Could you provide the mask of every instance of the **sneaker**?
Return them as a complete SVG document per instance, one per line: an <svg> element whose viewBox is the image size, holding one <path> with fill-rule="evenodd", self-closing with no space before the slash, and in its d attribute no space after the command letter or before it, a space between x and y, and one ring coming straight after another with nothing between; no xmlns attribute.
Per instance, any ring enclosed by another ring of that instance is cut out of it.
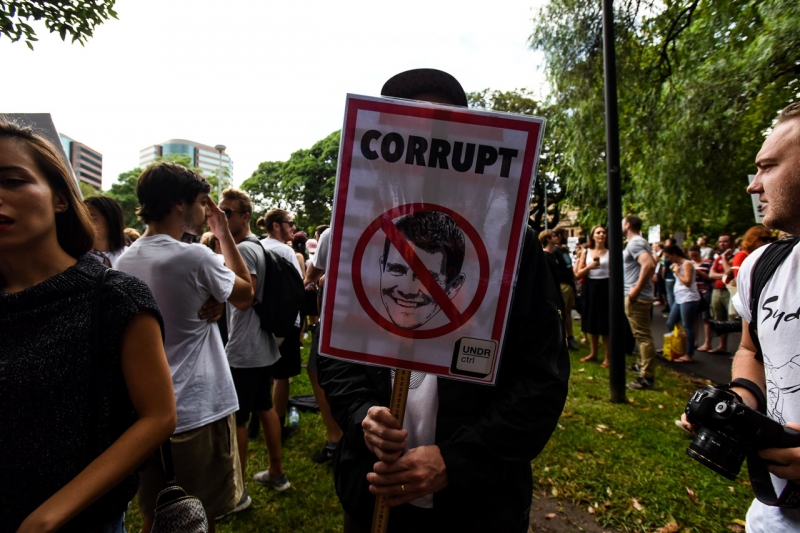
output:
<svg viewBox="0 0 800 533"><path fill-rule="evenodd" d="M640 377L635 380L627 384L627 388L634 390L646 390L654 388L654 380L642 377Z"/></svg>
<svg viewBox="0 0 800 533"><path fill-rule="evenodd" d="M299 425L290 425L288 426L283 426L281 429L281 436L282 442L296 435L300 430Z"/></svg>
<svg viewBox="0 0 800 533"><path fill-rule="evenodd" d="M568 340L568 347L569 349L574 351L579 349L580 347L580 343L573 337L569 337Z"/></svg>
<svg viewBox="0 0 800 533"><path fill-rule="evenodd" d="M290 483L285 473L281 474L280 476L274 477L270 476L268 470L265 470L254 475L254 480L259 484L270 487L278 491L284 491L290 487Z"/></svg>
<svg viewBox="0 0 800 533"><path fill-rule="evenodd" d="M640 372L640 368L638 364L636 363L635 363L625 368L629 371L632 372L639 374Z"/></svg>
<svg viewBox="0 0 800 533"><path fill-rule="evenodd" d="M252 503L252 501L248 494L248 489L246 484L244 490L242 496L239 501L234 508L234 509L214 519L218 521L232 514L243 511L248 508L249 508Z"/></svg>
<svg viewBox="0 0 800 533"><path fill-rule="evenodd" d="M326 442L322 449L312 454L311 459L313 463L319 464L323 464L327 462L332 460L336 447L336 443L331 444L330 442Z"/></svg>

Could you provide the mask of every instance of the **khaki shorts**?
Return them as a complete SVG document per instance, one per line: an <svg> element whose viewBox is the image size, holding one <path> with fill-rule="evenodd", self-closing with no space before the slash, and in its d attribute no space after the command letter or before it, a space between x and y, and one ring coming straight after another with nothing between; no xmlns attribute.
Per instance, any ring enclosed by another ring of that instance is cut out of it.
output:
<svg viewBox="0 0 800 533"><path fill-rule="evenodd" d="M177 484L185 490L188 495L198 497L203 504L209 521L233 510L241 497L244 490L240 462L238 457L234 413L201 427L171 436L171 448ZM167 480L164 472L160 449L152 455L148 467L140 474L140 485L137 495L141 513L149 518L153 516L158 493L165 488Z"/></svg>
<svg viewBox="0 0 800 533"><path fill-rule="evenodd" d="M576 301L575 290L571 285L562 283L561 282L560 287L566 310L571 310L575 308Z"/></svg>

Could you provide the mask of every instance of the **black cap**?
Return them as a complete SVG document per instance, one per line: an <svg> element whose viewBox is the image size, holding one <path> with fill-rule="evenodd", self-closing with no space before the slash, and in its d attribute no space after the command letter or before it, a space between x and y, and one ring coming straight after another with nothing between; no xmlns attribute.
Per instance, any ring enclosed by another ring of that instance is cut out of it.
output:
<svg viewBox="0 0 800 533"><path fill-rule="evenodd" d="M461 85L451 74L435 69L414 69L397 74L388 80L384 85L381 91L381 96L387 96L411 99L422 93L431 93L440 95L446 98L456 105L467 108L468 103L466 95Z"/></svg>

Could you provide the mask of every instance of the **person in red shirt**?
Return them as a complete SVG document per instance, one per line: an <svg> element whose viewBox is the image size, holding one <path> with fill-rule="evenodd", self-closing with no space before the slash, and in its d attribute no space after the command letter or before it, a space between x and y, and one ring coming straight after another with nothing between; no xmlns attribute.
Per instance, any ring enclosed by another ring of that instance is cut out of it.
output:
<svg viewBox="0 0 800 533"><path fill-rule="evenodd" d="M720 251L715 258L710 272L708 277L715 282L712 297L711 311L713 320L723 321L728 319L728 311L730 303L730 294L725 283L726 273L731 270L731 266L730 262L733 256L732 241L732 236L729 234L720 234L718 241L718 246ZM727 333L719 336L720 342L717 348L708 352L714 354L729 355L727 348Z"/></svg>

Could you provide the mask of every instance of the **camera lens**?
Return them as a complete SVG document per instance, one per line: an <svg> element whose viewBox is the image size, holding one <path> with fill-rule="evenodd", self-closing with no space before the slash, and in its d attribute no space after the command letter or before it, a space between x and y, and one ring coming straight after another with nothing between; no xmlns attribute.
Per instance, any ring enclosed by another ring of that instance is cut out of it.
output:
<svg viewBox="0 0 800 533"><path fill-rule="evenodd" d="M702 428L687 450L688 455L710 469L731 480L735 480L746 457L746 449L737 441L707 428Z"/></svg>

